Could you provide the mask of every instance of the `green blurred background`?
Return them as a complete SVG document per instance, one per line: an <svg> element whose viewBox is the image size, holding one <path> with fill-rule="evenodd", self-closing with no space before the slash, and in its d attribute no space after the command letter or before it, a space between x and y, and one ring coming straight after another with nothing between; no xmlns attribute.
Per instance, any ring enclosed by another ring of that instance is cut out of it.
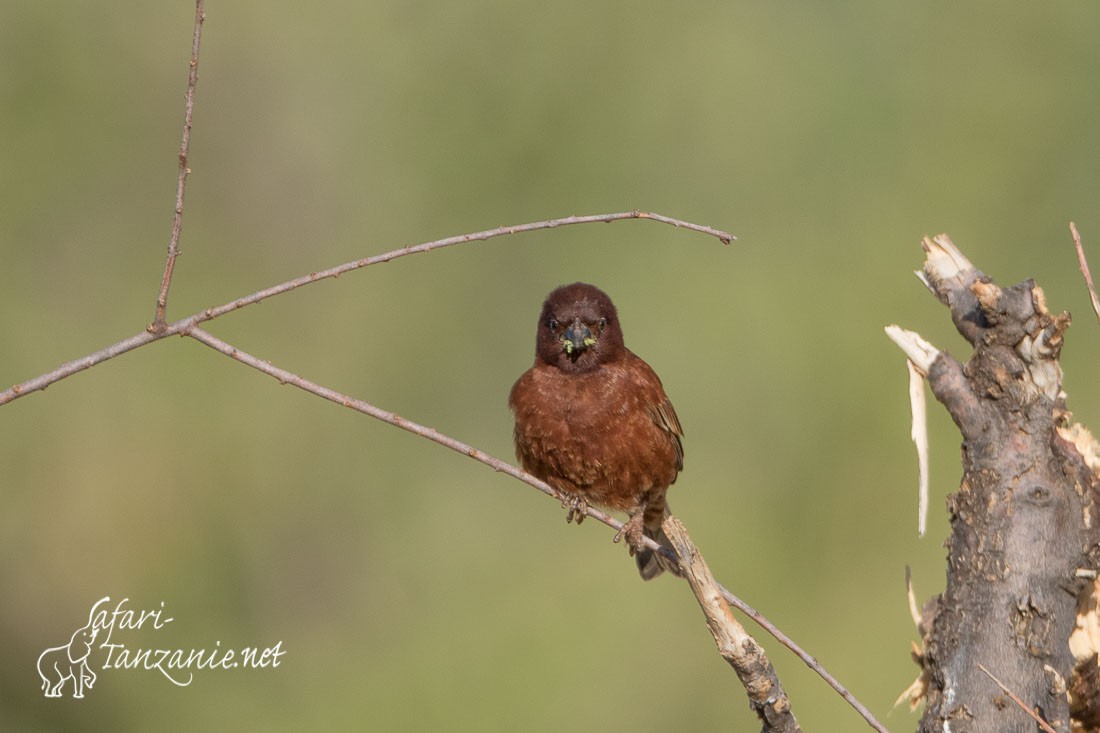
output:
<svg viewBox="0 0 1100 733"><path fill-rule="evenodd" d="M915 675L903 578L908 563L921 600L943 588L944 497L958 485L958 433L938 405L931 405L932 511L928 538L916 538L916 481L903 357L881 331L894 321L965 357L969 350L912 272L921 265L920 236L944 231L1002 285L1035 276L1054 308L1076 315L1063 358L1070 406L1084 423L1100 424L1100 343L1066 225L1075 219L1100 270L1100 6L1095 3L526 3L299 3L266 1L207 4L183 240L168 312L175 319L310 271L438 237L545 218L643 208L729 230L741 239L732 245L648 221L572 227L435 251L306 288L208 324L211 332L266 360L512 459L508 388L532 360L536 312L551 287L583 278L615 297L629 345L659 371L685 425L686 468L670 499L721 580L804 645L894 730L914 730L917 716L889 706ZM141 349L0 408L0 587L0 728L7 730L679 730L756 727L743 691L720 658L687 589L668 577L645 585L603 525L567 526L557 505L529 488L436 445L277 383L189 340L171 338ZM141 330L151 318L171 222L193 6L187 2L7 2L0 16L0 384L19 382ZM174 617L166 628L121 636L131 648L283 645L279 669L198 671L190 687L176 688L155 671L104 670L85 700L44 700L34 665L43 648L64 643L102 595ZM767 647L807 730L861 730L864 723L803 664L750 624Z"/></svg>

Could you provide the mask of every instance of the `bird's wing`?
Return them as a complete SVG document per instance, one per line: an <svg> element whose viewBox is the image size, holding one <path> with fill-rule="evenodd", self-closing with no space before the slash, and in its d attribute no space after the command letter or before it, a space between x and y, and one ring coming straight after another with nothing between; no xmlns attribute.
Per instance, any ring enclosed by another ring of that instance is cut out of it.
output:
<svg viewBox="0 0 1100 733"><path fill-rule="evenodd" d="M661 403L652 408L653 416L656 423L661 427L679 437L683 437L683 431L674 408L666 395Z"/></svg>
<svg viewBox="0 0 1100 733"><path fill-rule="evenodd" d="M658 426L672 434L675 440L676 450L676 465L677 471L682 470L683 466L683 452L682 441L683 431L675 411L669 399L665 395L663 399L658 405L650 405L651 415Z"/></svg>
<svg viewBox="0 0 1100 733"><path fill-rule="evenodd" d="M682 428L675 410L664 390L659 378L650 366L638 356L630 352L631 360L642 367L634 371L634 378L647 390L648 396L646 407L655 424L674 438L676 448L677 470L682 470L683 465Z"/></svg>

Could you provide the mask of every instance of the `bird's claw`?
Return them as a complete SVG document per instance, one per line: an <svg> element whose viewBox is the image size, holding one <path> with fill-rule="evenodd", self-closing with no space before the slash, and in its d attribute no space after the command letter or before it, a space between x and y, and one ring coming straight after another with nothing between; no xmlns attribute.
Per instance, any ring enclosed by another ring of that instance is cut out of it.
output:
<svg viewBox="0 0 1100 733"><path fill-rule="evenodd" d="M632 515L628 521L621 527L613 538L613 542L618 542L625 538L627 542L629 554L633 556L635 552L643 548L643 539L644 535L643 526L643 512L639 511Z"/></svg>
<svg viewBox="0 0 1100 733"><path fill-rule="evenodd" d="M588 507L588 503L583 497L577 496L570 496L562 499L562 507L568 509L567 518L567 523L575 522L579 525L587 515Z"/></svg>

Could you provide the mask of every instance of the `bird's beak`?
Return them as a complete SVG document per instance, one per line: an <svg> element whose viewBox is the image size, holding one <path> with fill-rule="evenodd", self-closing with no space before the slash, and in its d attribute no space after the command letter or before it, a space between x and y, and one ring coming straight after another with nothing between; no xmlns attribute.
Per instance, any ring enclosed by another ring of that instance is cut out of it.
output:
<svg viewBox="0 0 1100 733"><path fill-rule="evenodd" d="M596 340L591 331L578 317L566 330L562 340L564 348L567 354L578 353L595 344Z"/></svg>

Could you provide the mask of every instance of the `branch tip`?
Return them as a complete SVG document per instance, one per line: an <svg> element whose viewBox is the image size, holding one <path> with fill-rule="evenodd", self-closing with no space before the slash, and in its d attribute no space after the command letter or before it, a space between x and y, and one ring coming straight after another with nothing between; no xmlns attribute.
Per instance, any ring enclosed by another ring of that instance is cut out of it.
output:
<svg viewBox="0 0 1100 733"><path fill-rule="evenodd" d="M893 324L884 328L886 335L899 346L906 355L911 363L926 376L935 360L942 352L915 332L906 330Z"/></svg>
<svg viewBox="0 0 1100 733"><path fill-rule="evenodd" d="M1078 257L1079 267L1083 275L1090 298L1091 304L1099 323L1100 321L1100 297L1097 293L1085 254L1080 235L1076 227L1075 223L1071 221L1069 225Z"/></svg>
<svg viewBox="0 0 1100 733"><path fill-rule="evenodd" d="M920 243L926 254L925 272L931 275L937 274L942 278L948 278L964 272L977 269L960 251L947 234L941 233L932 238L924 237Z"/></svg>

